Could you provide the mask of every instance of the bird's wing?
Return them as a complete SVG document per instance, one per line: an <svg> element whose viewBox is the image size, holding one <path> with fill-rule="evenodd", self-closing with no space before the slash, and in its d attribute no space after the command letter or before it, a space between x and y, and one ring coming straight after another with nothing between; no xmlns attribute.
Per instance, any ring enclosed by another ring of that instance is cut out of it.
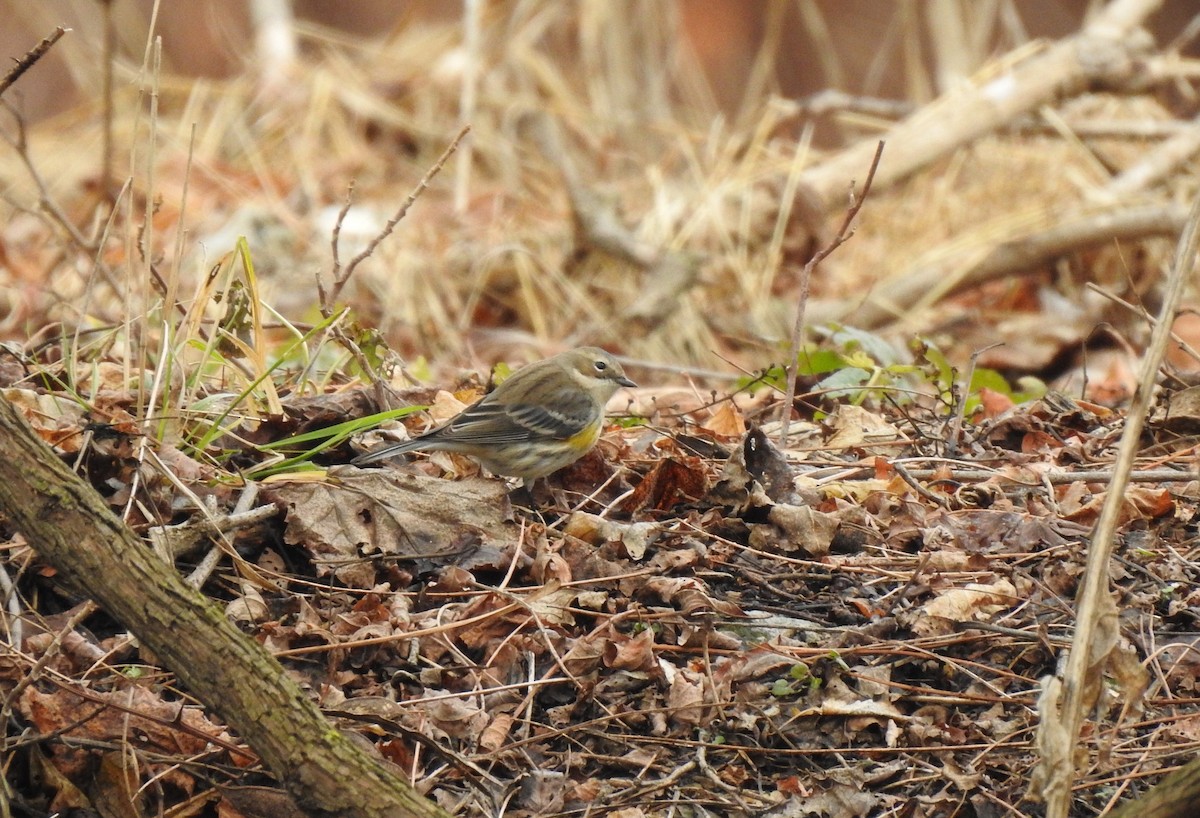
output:
<svg viewBox="0 0 1200 818"><path fill-rule="evenodd" d="M465 442L484 440L501 443L526 441L533 437L546 437L565 440L585 430L594 416L594 406L591 397L583 392L559 397L553 408L529 403L511 403L505 404L484 400L465 411L441 431L438 437Z"/></svg>

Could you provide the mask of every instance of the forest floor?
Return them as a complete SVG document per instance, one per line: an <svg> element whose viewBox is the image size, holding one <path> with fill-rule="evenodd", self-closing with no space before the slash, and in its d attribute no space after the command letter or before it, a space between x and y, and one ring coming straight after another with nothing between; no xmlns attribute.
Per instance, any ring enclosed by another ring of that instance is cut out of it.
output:
<svg viewBox="0 0 1200 818"><path fill-rule="evenodd" d="M109 132L100 105L34 126L8 115L0 270L4 277L0 390L124 520L282 663L335 723L445 809L462 816L1034 816L1046 679L1064 671L1095 526L1106 502L1121 503L1107 599L1092 644L1072 815L1099 815L1193 758L1200 743L1200 567L1194 291L1188 294L1125 492L1109 497L1128 406L1188 197L1187 172L1160 174L1132 194L1111 181L1185 131L1184 69L1140 90L1080 89L898 174L883 169L910 156L902 123L876 122L842 151L810 148L795 110L765 97L753 116L724 124L698 100L629 80L636 53L589 75L587 53L564 69L550 54L516 49L496 57L462 142L449 26L354 49L335 41L269 105L253 79L122 88ZM0 662L10 813L251 817L287 814L256 756L116 621L84 600L0 517L7 643ZM451 416L520 364L584 342L613 350L639 385L614 397L605 434L590 455L526 492L444 453L366 470L347 463L374 442L380 412L414 432ZM592 46L631 23L617 13L581 20L560 9L545 26ZM800 203L796 192L856 149L868 160L837 183L838 205ZM886 140L880 174L838 247L852 181L860 194L878 138ZM806 310L795 401L787 406L785 364L798 306ZM98 165L105 138L122 147L113 166ZM836 249L814 270L804 264L820 249Z"/></svg>

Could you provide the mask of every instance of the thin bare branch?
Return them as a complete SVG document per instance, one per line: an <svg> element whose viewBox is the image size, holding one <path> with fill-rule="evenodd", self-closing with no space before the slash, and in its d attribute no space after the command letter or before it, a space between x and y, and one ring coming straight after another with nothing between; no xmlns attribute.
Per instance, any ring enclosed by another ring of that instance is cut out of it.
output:
<svg viewBox="0 0 1200 818"><path fill-rule="evenodd" d="M326 318L333 314L333 306L345 286L353 274L358 265L370 257L381 242L389 236L399 222L404 218L408 211L455 151L461 141L470 130L470 126L465 124L434 164L426 173L393 216L361 252L352 259L343 271L336 269L333 284L327 298L322 301L321 308ZM342 220L340 213L338 223L339 228Z"/></svg>
<svg viewBox="0 0 1200 818"><path fill-rule="evenodd" d="M801 292L798 300L796 317L792 332L787 365L787 387L781 416L780 445L786 447L792 405L795 398L800 346L805 327L805 315L812 273L820 263L852 236L854 232L851 226L870 191L873 180L880 163L885 143L881 140L878 144L864 184L861 196L856 196L852 183L850 191L850 204L836 235L826 246L816 252L803 268L801 276Z"/></svg>
<svg viewBox="0 0 1200 818"><path fill-rule="evenodd" d="M0 80L0 96L30 68L48 52L50 48L62 38L69 29L59 26L52 34L42 40L39 44L29 51L20 59L15 61L15 65Z"/></svg>

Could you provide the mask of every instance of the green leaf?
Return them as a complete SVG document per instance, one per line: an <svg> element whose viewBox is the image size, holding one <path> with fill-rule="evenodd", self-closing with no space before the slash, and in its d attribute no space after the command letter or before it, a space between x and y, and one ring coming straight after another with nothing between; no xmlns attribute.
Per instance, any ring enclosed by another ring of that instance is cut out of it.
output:
<svg viewBox="0 0 1200 818"><path fill-rule="evenodd" d="M821 391L827 391L830 397L845 397L869 382L872 376L872 372L861 368L853 367L848 367L837 371L821 381L816 385L815 389Z"/></svg>
<svg viewBox="0 0 1200 818"><path fill-rule="evenodd" d="M795 691L791 682L786 679L780 678L774 682L770 690L770 694L777 698L791 697L795 695Z"/></svg>
<svg viewBox="0 0 1200 818"><path fill-rule="evenodd" d="M836 371L846 366L846 361L840 353L827 349L818 349L811 346L807 346L799 353L797 365L799 374L809 376L822 374Z"/></svg>

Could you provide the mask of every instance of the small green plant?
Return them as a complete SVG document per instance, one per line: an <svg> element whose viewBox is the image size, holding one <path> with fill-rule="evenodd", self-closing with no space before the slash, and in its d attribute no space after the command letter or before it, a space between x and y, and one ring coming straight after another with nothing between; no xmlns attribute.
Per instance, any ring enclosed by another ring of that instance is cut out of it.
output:
<svg viewBox="0 0 1200 818"><path fill-rule="evenodd" d="M777 698L787 698L797 696L815 690L820 687L821 682L819 678L812 675L807 664L801 662L792 666L789 670L788 676L777 679L773 684L770 691L771 695Z"/></svg>
<svg viewBox="0 0 1200 818"><path fill-rule="evenodd" d="M798 375L807 378L820 378L806 391L835 400L847 400L857 406L878 398L885 392L911 393L913 386L908 382L921 368L903 360L904 354L880 336L850 327L836 326L815 330L824 339L804 344L798 356ZM782 367L773 367L758 379L780 389L784 388L786 373Z"/></svg>
<svg viewBox="0 0 1200 818"><path fill-rule="evenodd" d="M1016 389L996 370L976 366L971 372L970 381L966 386L965 414L969 417L981 404L980 392L985 389L1007 396L1015 403L1023 403L1041 397L1045 391L1045 386L1039 382L1022 383L1022 388ZM954 405L954 396L962 387L961 374L934 343L926 339L913 339L912 348L917 360L923 362L922 369L926 372L930 382L938 389L939 398L947 405Z"/></svg>
<svg viewBox="0 0 1200 818"><path fill-rule="evenodd" d="M804 345L798 357L798 375L817 381L807 388L808 394L862 405L880 400L885 394L893 401L904 404L933 391L944 406L955 406L955 398L963 388L962 375L934 343L926 339L914 339L908 352L899 350L885 339L873 333L846 326L832 326L813 330L822 338ZM980 406L980 391L985 388L1009 397L1016 403L1026 402L1045 394L1041 382L1022 383L1016 389L996 370L976 366L971 372L965 408L968 415ZM787 379L783 367L776 366L752 378L743 379L738 388L750 390L763 383L782 390Z"/></svg>

